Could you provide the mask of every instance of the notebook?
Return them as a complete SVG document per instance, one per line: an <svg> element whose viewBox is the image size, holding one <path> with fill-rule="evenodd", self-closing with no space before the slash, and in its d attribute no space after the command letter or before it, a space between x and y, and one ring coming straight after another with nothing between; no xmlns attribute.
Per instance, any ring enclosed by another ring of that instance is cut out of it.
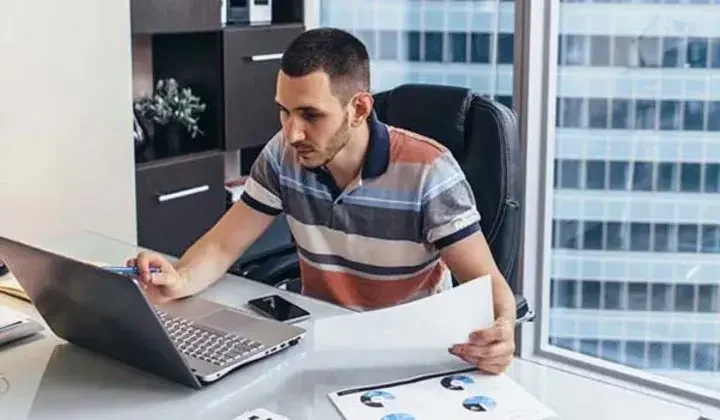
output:
<svg viewBox="0 0 720 420"><path fill-rule="evenodd" d="M42 325L19 312L0 305L0 351L3 345L7 344L13 341L28 337L43 330Z"/></svg>
<svg viewBox="0 0 720 420"><path fill-rule="evenodd" d="M11 296L17 298L30 302L30 298L29 297L12 274L13 273L8 273L0 277L0 292Z"/></svg>

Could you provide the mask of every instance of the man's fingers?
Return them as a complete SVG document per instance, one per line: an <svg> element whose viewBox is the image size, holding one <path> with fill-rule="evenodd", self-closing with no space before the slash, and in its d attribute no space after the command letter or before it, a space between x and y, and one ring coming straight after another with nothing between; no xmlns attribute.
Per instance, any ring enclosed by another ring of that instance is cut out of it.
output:
<svg viewBox="0 0 720 420"><path fill-rule="evenodd" d="M501 341L489 345L481 346L474 343L463 344L455 346L451 349L451 353L461 356L467 356L486 359L511 354L514 352L514 343L511 341Z"/></svg>
<svg viewBox="0 0 720 420"><path fill-rule="evenodd" d="M487 344L512 338L513 332L511 327L506 323L497 323L489 328L476 331L470 334L470 341L479 344Z"/></svg>

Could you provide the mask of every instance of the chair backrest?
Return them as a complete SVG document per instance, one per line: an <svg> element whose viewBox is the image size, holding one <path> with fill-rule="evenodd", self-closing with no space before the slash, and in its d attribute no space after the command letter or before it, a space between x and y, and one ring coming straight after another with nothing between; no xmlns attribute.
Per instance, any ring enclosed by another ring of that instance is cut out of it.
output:
<svg viewBox="0 0 720 420"><path fill-rule="evenodd" d="M464 171L475 196L482 219L481 224L493 255L501 271L514 291L521 235L519 170L520 156L519 132L515 115L508 107L465 88L442 85L418 84L406 84L375 94L375 110L379 119L387 124L409 130L436 140L448 147Z"/></svg>

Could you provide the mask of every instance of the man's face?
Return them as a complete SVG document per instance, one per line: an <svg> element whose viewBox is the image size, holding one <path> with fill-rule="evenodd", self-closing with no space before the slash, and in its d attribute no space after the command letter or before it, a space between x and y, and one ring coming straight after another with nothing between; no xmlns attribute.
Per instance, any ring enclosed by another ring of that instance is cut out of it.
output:
<svg viewBox="0 0 720 420"><path fill-rule="evenodd" d="M283 134L287 142L295 148L300 163L307 168L313 168L325 165L344 147L350 137L350 132L348 120L348 108L332 93L329 76L321 70L301 77L291 77L280 71L278 76L276 90L276 102L279 108Z"/></svg>

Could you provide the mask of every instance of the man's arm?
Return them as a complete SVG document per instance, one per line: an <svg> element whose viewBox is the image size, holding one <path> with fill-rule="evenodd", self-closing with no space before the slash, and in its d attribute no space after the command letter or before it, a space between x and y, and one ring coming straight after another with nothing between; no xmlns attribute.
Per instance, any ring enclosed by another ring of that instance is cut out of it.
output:
<svg viewBox="0 0 720 420"><path fill-rule="evenodd" d="M489 274L492 280L493 307L496 320L507 320L511 325L515 323L516 317L515 297L512 291L497 266L484 236L479 230L469 236L445 248L440 251L441 257L460 284Z"/></svg>
<svg viewBox="0 0 720 420"><path fill-rule="evenodd" d="M207 232L185 252L175 266L176 271L185 279L185 285L180 292L180 297L192 295L208 287L224 275L233 263L244 253L271 224L276 216L257 211L241 200L237 203Z"/></svg>
<svg viewBox="0 0 720 420"><path fill-rule="evenodd" d="M253 164L244 186L244 190L240 200L231 207L216 224L185 252L175 266L183 285L179 292L180 297L192 295L206 288L223 276L234 262L244 254L247 250L269 226L277 215L283 210L280 191L278 170L281 151L281 141L280 134L278 134L268 142Z"/></svg>

